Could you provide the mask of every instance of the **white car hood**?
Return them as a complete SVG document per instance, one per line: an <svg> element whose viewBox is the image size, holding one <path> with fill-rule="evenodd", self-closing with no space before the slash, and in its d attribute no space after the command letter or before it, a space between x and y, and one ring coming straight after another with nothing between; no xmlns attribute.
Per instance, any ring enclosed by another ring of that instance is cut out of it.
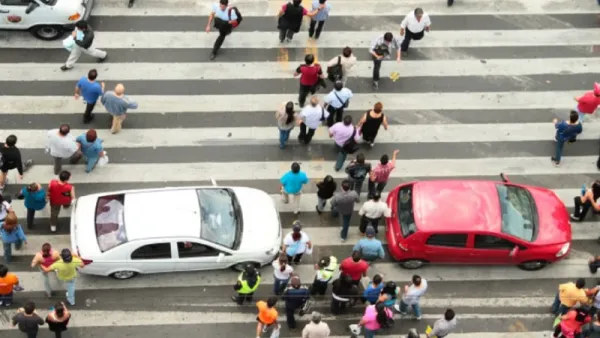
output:
<svg viewBox="0 0 600 338"><path fill-rule="evenodd" d="M243 217L243 234L239 251L269 250L281 244L281 237L282 231L278 212L271 196L263 191L251 188L235 187L233 189L241 206Z"/></svg>

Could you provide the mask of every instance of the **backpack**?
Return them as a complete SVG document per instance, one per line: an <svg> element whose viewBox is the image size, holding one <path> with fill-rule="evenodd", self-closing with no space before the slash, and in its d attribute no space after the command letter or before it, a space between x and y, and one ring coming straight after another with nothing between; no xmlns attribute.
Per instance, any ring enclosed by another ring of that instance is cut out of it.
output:
<svg viewBox="0 0 600 338"><path fill-rule="evenodd" d="M367 178L368 172L366 165L354 165L348 168L348 173L353 180L357 181L361 181Z"/></svg>
<svg viewBox="0 0 600 338"><path fill-rule="evenodd" d="M338 60L337 62L334 66L328 67L327 71L329 80L334 83L342 78L343 74L343 68L341 64L341 56L338 56Z"/></svg>
<svg viewBox="0 0 600 338"><path fill-rule="evenodd" d="M236 16L237 16L237 20L233 23L232 22L232 27L235 28L239 26L243 20L243 18L240 12L237 7L230 7L228 10L228 14L231 19L231 12L234 11Z"/></svg>

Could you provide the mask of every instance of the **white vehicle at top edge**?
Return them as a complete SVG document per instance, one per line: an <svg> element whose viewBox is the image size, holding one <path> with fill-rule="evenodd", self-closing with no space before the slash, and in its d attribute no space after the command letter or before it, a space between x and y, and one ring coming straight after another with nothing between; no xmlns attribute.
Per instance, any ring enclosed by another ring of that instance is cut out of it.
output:
<svg viewBox="0 0 600 338"><path fill-rule="evenodd" d="M65 32L69 32L73 30L76 22L82 20L87 20L90 16L92 9L95 0L0 0L0 30L28 30L34 37L44 40L55 40L61 38Z"/></svg>
<svg viewBox="0 0 600 338"><path fill-rule="evenodd" d="M148 274L233 268L238 271L248 264L262 266L270 263L278 256L282 240L282 231L278 212L270 195L260 190L243 187L220 187L213 182L213 186L185 187L134 190L102 193L79 197L73 206L71 217L71 245L86 265L80 271L85 274L108 276L118 279L128 279L140 274Z"/></svg>

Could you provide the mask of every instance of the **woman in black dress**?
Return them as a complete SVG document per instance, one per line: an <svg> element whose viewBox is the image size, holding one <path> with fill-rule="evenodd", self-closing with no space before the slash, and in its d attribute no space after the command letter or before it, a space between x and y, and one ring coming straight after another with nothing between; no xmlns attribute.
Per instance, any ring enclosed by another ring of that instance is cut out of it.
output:
<svg viewBox="0 0 600 338"><path fill-rule="evenodd" d="M67 309L64 303L61 302L56 304L53 311L49 313L46 319L46 323L48 324L50 331L55 333L55 338L62 338L62 332L67 331L67 326L71 317L70 313Z"/></svg>
<svg viewBox="0 0 600 338"><path fill-rule="evenodd" d="M383 107L382 103L378 102L374 105L373 110L370 110L365 113L360 120L357 127L360 129L360 134L365 142L366 142L372 147L374 146L374 142L379 130L380 126L383 125L384 129L387 130L388 126L387 120L385 116L382 111Z"/></svg>

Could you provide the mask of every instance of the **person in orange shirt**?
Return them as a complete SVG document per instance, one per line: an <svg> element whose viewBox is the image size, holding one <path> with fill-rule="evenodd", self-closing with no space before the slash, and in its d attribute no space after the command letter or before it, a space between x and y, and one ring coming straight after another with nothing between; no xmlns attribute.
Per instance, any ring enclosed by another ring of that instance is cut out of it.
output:
<svg viewBox="0 0 600 338"><path fill-rule="evenodd" d="M258 309L256 336L258 338L270 328L273 327L275 331L279 329L279 325L277 322L278 316L278 312L275 307L278 299L277 297L271 297L266 301L257 301L256 305Z"/></svg>
<svg viewBox="0 0 600 338"><path fill-rule="evenodd" d="M11 306L13 302L13 293L15 286L19 286L19 280L15 274L9 272L8 267L4 265L0 265L0 305L7 307Z"/></svg>

